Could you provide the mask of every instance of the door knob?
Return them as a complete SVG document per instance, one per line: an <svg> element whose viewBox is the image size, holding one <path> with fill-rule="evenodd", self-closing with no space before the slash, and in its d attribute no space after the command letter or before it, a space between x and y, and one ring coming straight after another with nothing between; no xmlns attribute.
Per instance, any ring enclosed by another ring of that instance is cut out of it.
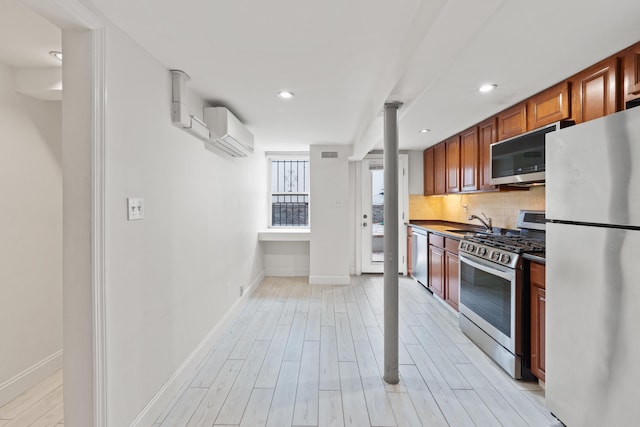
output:
<svg viewBox="0 0 640 427"><path fill-rule="evenodd" d="M365 220L367 218L367 214L364 214L363 217Z"/></svg>
<svg viewBox="0 0 640 427"><path fill-rule="evenodd" d="M363 227L365 227L367 226L367 222L363 222L362 226L363 224Z"/></svg>

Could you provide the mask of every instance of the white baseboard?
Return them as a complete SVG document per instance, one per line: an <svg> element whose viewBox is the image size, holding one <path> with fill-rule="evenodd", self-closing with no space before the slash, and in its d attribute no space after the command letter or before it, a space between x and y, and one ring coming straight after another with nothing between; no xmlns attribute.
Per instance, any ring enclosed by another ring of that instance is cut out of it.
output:
<svg viewBox="0 0 640 427"><path fill-rule="evenodd" d="M350 275L330 276L321 276L315 275L313 276L309 276L309 284L316 285L350 285Z"/></svg>
<svg viewBox="0 0 640 427"><path fill-rule="evenodd" d="M265 277L290 277L309 276L309 269L286 269L270 268L266 268L265 271Z"/></svg>
<svg viewBox="0 0 640 427"><path fill-rule="evenodd" d="M146 427L154 424L184 383L191 378L212 349L215 344L222 336L244 306L246 301L266 276L262 273L251 282L246 288L243 296L238 299L224 315L221 319L160 389L133 421L129 427Z"/></svg>
<svg viewBox="0 0 640 427"><path fill-rule="evenodd" d="M38 362L15 376L0 384L0 407L33 387L63 367L63 351L59 350L46 358Z"/></svg>

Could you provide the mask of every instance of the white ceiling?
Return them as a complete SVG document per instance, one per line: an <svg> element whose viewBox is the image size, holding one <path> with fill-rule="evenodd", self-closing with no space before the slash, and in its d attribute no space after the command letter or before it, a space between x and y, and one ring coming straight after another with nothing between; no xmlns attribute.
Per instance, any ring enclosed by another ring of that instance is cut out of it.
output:
<svg viewBox="0 0 640 427"><path fill-rule="evenodd" d="M0 0L0 62L15 68L46 68L53 67L60 68L60 61L52 57L48 52L61 50L61 30L29 9L17 0Z"/></svg>
<svg viewBox="0 0 640 427"><path fill-rule="evenodd" d="M588 0L328 0L313 2L294 0L181 0L79 0L94 7L131 36L166 67L185 70L192 78L188 86L213 103L227 105L254 131L257 143L269 150L285 149L302 150L315 143L354 144L354 151L361 154L381 144L381 107L387 99L405 102L400 112L400 149L423 149L561 80L640 39L640 2L636 0L611 0L607 2ZM15 24L12 19L0 18L0 61L7 62L7 52L18 48L5 47L6 40L16 41L15 34L26 41L41 30L17 33L24 26ZM482 82L495 82L500 86L493 93L482 95L475 90ZM283 88L297 93L293 100L283 101L274 95ZM29 49L41 51L42 44L28 42ZM420 128L432 128L429 134L418 134ZM0 0L1 7L17 0Z"/></svg>

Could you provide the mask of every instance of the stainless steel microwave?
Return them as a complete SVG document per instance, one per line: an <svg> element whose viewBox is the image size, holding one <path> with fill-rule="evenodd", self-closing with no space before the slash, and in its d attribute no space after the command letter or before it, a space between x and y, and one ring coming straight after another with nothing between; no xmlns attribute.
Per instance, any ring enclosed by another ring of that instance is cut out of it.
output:
<svg viewBox="0 0 640 427"><path fill-rule="evenodd" d="M502 184L527 184L545 181L545 138L546 134L574 124L570 121L560 121L535 130L495 143L490 146L491 158L491 184L495 185Z"/></svg>

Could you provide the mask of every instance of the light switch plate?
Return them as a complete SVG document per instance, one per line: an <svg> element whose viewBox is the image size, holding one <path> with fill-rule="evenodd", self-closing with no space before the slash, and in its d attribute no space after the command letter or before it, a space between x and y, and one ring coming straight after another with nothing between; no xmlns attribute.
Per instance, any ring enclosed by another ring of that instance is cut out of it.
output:
<svg viewBox="0 0 640 427"><path fill-rule="evenodd" d="M127 198L127 217L129 221L140 220L144 218L144 198Z"/></svg>

